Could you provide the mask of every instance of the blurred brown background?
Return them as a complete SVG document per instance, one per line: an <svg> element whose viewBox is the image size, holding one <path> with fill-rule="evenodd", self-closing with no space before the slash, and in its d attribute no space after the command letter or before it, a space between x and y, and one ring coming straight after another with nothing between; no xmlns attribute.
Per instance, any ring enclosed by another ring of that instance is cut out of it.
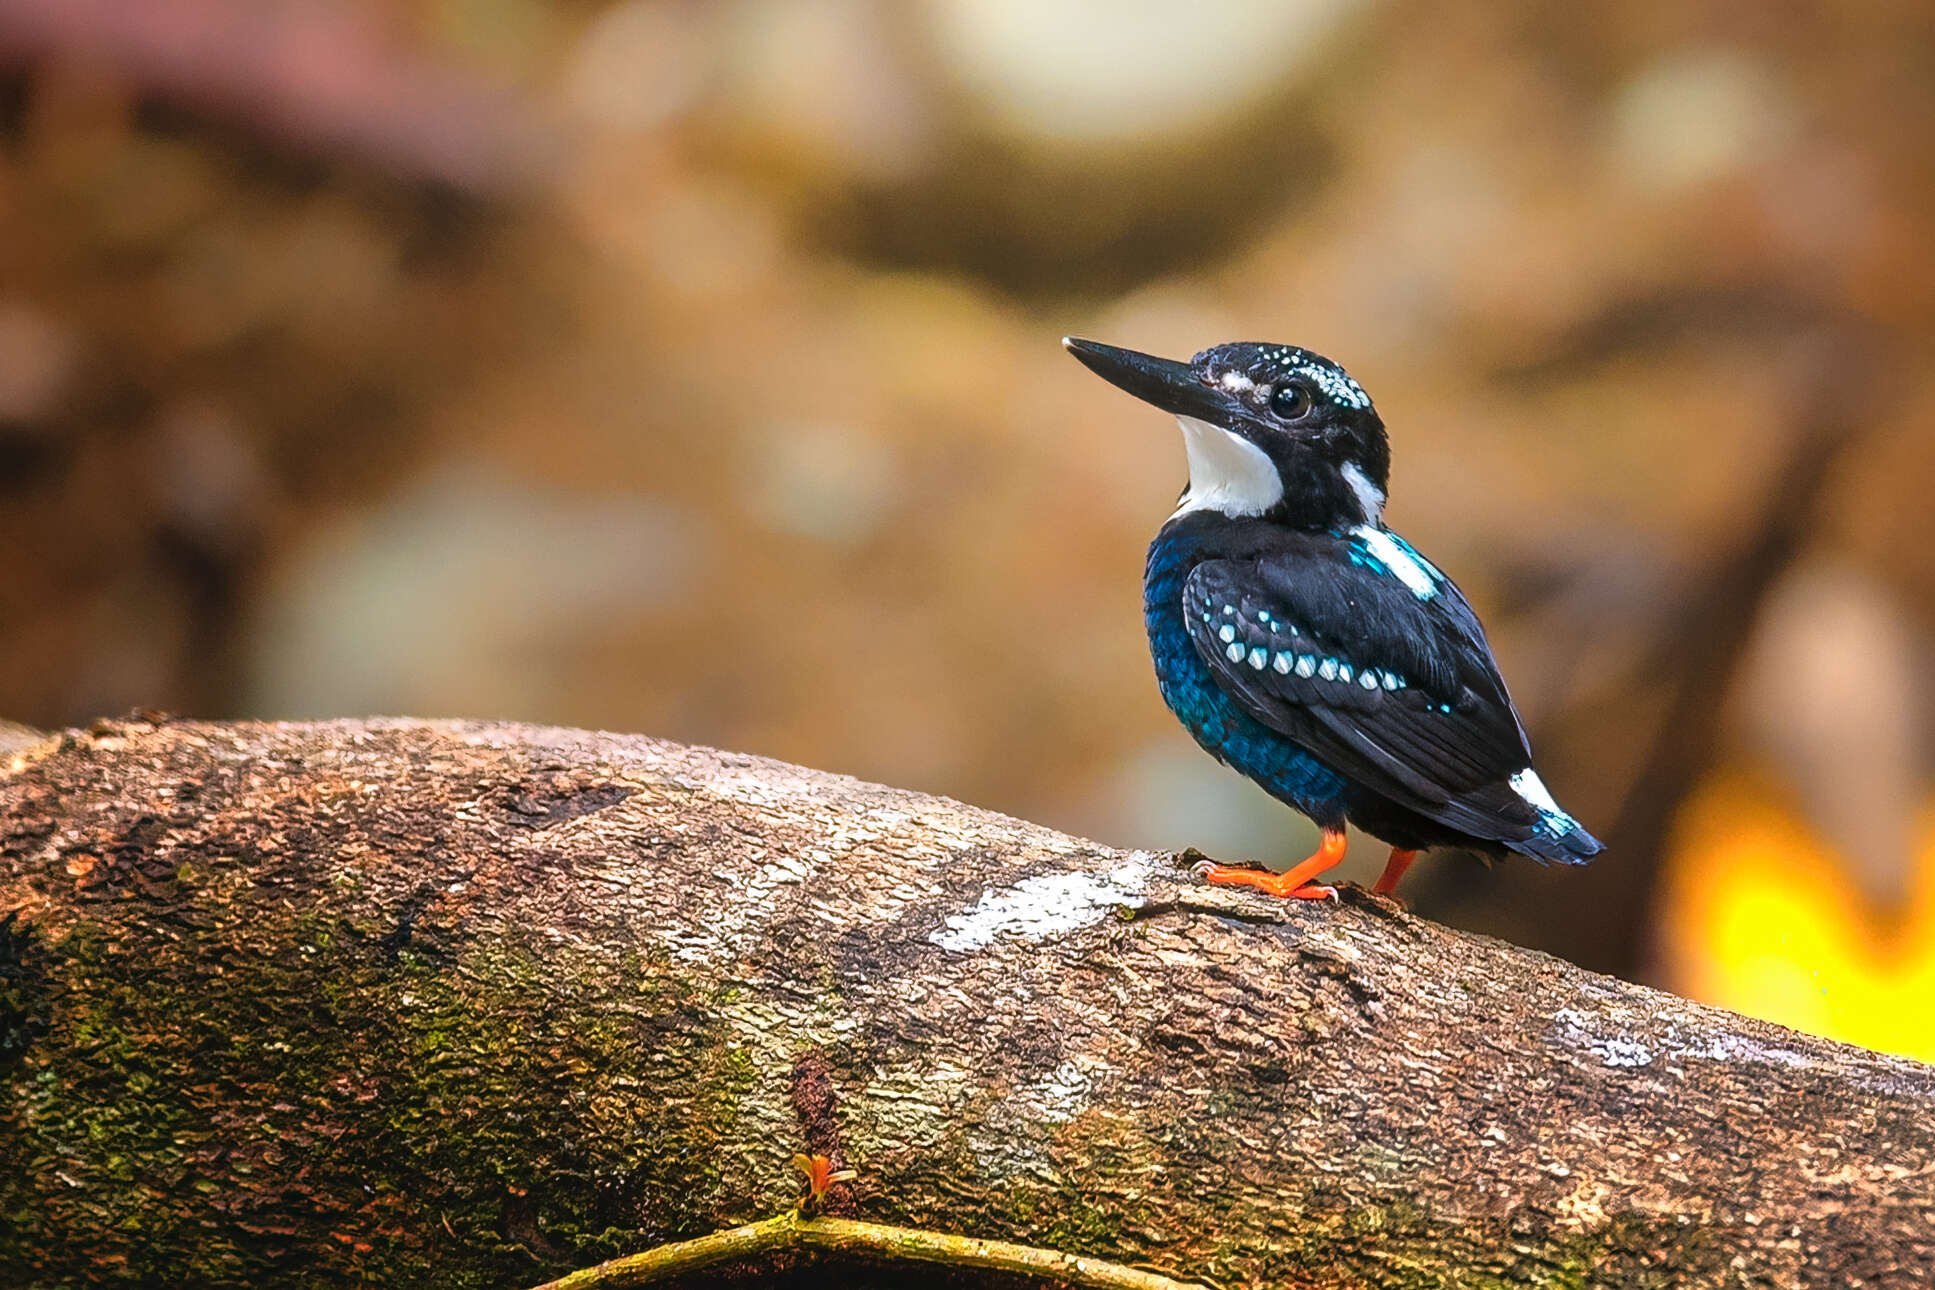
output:
<svg viewBox="0 0 1935 1290"><path fill-rule="evenodd" d="M749 750L967 799L1118 843L1281 859L1304 854L1311 830L1196 751L1159 703L1140 636L1139 564L1184 475L1174 426L1086 375L1055 344L1066 331L1180 356L1230 338L1294 341L1337 357L1373 392L1395 440L1391 522L1457 577L1485 616L1556 793L1613 847L1585 872L1435 858L1406 887L1421 912L1860 1043L1935 1057L1935 812L1929 811L1935 396L1935 10L1924 3L1302 3L1076 4L1060 0L342 0L0 0L0 717L52 727L144 705L207 717L396 713L515 718L632 730Z"/></svg>

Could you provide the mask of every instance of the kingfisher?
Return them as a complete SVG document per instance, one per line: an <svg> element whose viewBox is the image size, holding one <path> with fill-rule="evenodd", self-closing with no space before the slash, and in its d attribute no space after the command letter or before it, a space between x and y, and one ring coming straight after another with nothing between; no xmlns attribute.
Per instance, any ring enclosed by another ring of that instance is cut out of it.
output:
<svg viewBox="0 0 1935 1290"><path fill-rule="evenodd" d="M1604 847L1556 802L1533 767L1529 743L1476 614L1452 580L1383 522L1391 455L1385 428L1367 393L1333 360L1295 346L1248 342L1217 345L1184 363L1082 339L1063 338L1065 348L1096 375L1179 420L1187 458L1189 483L1149 548L1144 581L1144 619L1161 695L1203 749L1318 825L1323 835L1317 852L1281 874L1246 866L1209 864L1201 870L1210 883L1247 886L1281 898L1336 899L1336 888L1313 881L1345 858L1348 823L1392 846L1375 891L1389 896L1421 850L1455 846L1492 858L1515 852L1545 863L1583 864Z"/></svg>

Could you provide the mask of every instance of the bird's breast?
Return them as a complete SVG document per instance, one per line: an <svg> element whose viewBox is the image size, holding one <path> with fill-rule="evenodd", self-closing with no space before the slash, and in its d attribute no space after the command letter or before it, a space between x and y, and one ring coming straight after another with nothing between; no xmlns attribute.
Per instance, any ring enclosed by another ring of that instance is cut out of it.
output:
<svg viewBox="0 0 1935 1290"><path fill-rule="evenodd" d="M1208 550L1201 536L1180 525L1181 531L1167 527L1151 544L1145 569L1143 614L1161 697L1192 737L1207 751L1294 808L1328 819L1347 795L1347 783L1290 738L1257 722L1221 687L1191 641L1184 619L1183 584L1200 561L1218 553Z"/></svg>
<svg viewBox="0 0 1935 1290"><path fill-rule="evenodd" d="M1199 558L1197 543L1166 530L1151 543L1144 573L1144 617L1152 659L1163 700L1197 739L1214 752L1228 732L1228 702L1191 643L1182 616L1182 586Z"/></svg>

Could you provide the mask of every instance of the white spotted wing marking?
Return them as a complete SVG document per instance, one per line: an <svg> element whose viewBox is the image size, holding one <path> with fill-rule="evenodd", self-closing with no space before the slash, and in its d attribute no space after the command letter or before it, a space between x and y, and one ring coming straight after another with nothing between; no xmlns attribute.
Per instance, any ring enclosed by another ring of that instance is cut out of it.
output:
<svg viewBox="0 0 1935 1290"><path fill-rule="evenodd" d="M1408 682L1400 675L1385 668L1357 668L1346 659L1318 651L1302 653L1290 642L1310 640L1296 624L1284 621L1266 609L1245 608L1240 614L1235 605L1207 596L1198 601L1199 617L1205 625L1204 634L1213 636L1225 658L1259 672L1269 671L1306 680L1314 678L1340 685L1357 687L1368 693L1406 689Z"/></svg>

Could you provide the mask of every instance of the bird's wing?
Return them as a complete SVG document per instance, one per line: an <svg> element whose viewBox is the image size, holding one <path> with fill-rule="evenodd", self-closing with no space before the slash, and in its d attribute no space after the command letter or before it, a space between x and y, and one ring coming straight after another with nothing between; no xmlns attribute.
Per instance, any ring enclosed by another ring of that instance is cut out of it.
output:
<svg viewBox="0 0 1935 1290"><path fill-rule="evenodd" d="M1214 560L1198 565L1184 583L1182 608L1193 645L1222 688L1259 722L1289 737L1352 781L1447 827L1554 859L1574 859L1560 843L1573 831L1596 852L1598 845L1536 788L1528 742L1475 615L1455 586L1419 558L1398 576L1342 538L1313 538L1257 558Z"/></svg>

